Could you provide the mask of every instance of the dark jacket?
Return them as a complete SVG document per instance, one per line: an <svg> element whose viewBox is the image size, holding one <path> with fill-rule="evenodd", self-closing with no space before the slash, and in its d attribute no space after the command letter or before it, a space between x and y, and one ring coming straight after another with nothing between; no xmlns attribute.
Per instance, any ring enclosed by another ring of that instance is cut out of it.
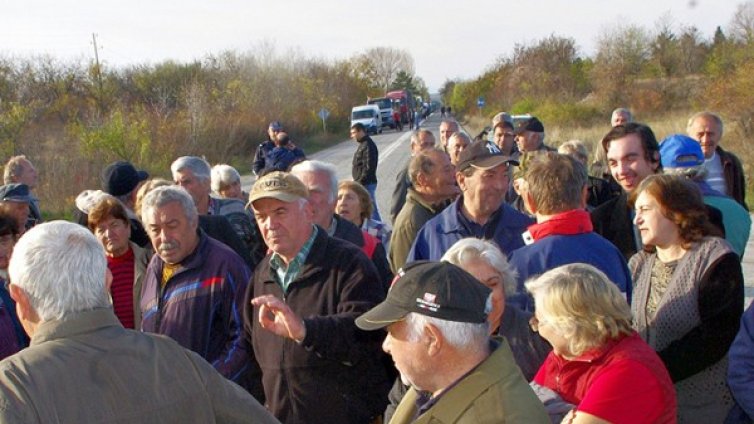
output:
<svg viewBox="0 0 754 424"><path fill-rule="evenodd" d="M250 253L248 248L238 235L228 219L222 215L200 215L198 225L208 236L225 244L229 247L241 257L250 269L253 269L261 257L254 262L251 258Z"/></svg>
<svg viewBox="0 0 754 424"><path fill-rule="evenodd" d="M266 256L256 269L243 303L244 323L246 334L252 344L255 357L261 368L267 408L284 423L369 423L385 409L389 385L382 359L381 343L385 334L358 330L354 323L355 318L380 302L384 294L374 282L378 277L375 268L361 251L350 243L328 236L326 232L320 229L309 254L299 274L284 293L280 285L273 279L270 264L271 255ZM301 344L261 328L258 318L259 308L250 306L250 298L269 294L283 299L292 310L303 319L307 335Z"/></svg>
<svg viewBox="0 0 754 424"><path fill-rule="evenodd" d="M353 180L365 186L371 184L377 184L377 178L376 174L378 163L378 150L376 145L372 139L366 135L359 140L357 149L353 156L352 169L352 174Z"/></svg>
<svg viewBox="0 0 754 424"><path fill-rule="evenodd" d="M748 210L748 207L745 201L746 187L744 174L741 162L735 154L725 151L719 145L716 149L716 154L719 155L722 166L727 189L729 196L735 200Z"/></svg>
<svg viewBox="0 0 754 424"><path fill-rule="evenodd" d="M164 263L158 254L153 255L148 267L142 290L141 303L142 319L141 330L169 336L185 347L198 353L214 366L224 376L244 386L249 359L249 347L242 333L243 296L250 277L250 272L240 257L228 247L199 231L200 241L195 251L182 261L181 268L167 282L162 289L161 284Z"/></svg>
<svg viewBox="0 0 754 424"><path fill-rule="evenodd" d="M441 212L444 207L445 203L439 206L430 204L424 201L421 196L412 188L410 188L406 197L406 202L403 208L394 221L394 226L391 238L389 253L390 261L393 272L397 272L405 263L410 250L416 236L419 231L425 223Z"/></svg>
<svg viewBox="0 0 754 424"><path fill-rule="evenodd" d="M615 245L628 261L637 251L637 245L631 216L629 211L627 194L624 192L619 196L609 200L604 203L591 212L591 218L594 232L600 235Z"/></svg>
<svg viewBox="0 0 754 424"><path fill-rule="evenodd" d="M364 247L364 238L362 230L354 224L335 214L336 228L333 237L350 242L360 248ZM380 242L375 249L371 259L377 270L385 293L386 294L393 277L384 247Z"/></svg>
<svg viewBox="0 0 754 424"><path fill-rule="evenodd" d="M265 167L267 162L267 157L272 150L275 146L273 142L269 139L259 144L256 150L253 161L253 165L252 168L255 175L259 175Z"/></svg>
<svg viewBox="0 0 754 424"><path fill-rule="evenodd" d="M398 215L403 207L406 201L407 192L409 188L413 188L408 175L408 165L400 171L396 176L396 184L392 196L390 212L391 221L394 226Z"/></svg>
<svg viewBox="0 0 754 424"><path fill-rule="evenodd" d="M280 171L287 172L292 164L297 161L305 159L305 153L299 148L290 149L287 147L275 147L269 152L263 173L274 171Z"/></svg>

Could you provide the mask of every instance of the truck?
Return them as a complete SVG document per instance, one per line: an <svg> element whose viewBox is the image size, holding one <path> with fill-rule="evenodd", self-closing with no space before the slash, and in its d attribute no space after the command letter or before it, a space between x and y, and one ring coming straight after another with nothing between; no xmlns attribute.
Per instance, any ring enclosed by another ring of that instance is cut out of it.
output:
<svg viewBox="0 0 754 424"><path fill-rule="evenodd" d="M400 113L402 122L407 124L413 116L415 109L415 101L411 91L403 89L405 90L398 90L387 92L386 97L392 100L393 104L398 106Z"/></svg>
<svg viewBox="0 0 754 424"><path fill-rule="evenodd" d="M372 98L368 99L367 104L373 105L377 105L380 111L381 119L381 126L383 127L387 126L393 129L396 127L393 117L392 109L393 105L391 99L386 97L382 97L378 98Z"/></svg>

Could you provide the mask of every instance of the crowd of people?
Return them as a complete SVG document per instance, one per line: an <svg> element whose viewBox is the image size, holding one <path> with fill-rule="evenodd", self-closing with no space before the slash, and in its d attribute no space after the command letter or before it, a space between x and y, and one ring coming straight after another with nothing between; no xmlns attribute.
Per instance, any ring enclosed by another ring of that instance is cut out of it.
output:
<svg viewBox="0 0 754 424"><path fill-rule="evenodd" d="M634 122L629 109L618 108L592 158L584 141L545 144L545 124L534 116L516 124L504 111L493 117L490 136L471 139L452 118L442 119L437 136L424 127L410 133L410 161L396 176L390 213L383 220L375 201L379 148L359 123L350 128L355 147L351 180L338 181L335 165L307 158L278 121L272 121L252 160L256 180L247 194L236 169L194 156L178 157L170 167L171 180L151 177L131 163L119 160L102 169L102 188L83 191L76 198L75 222L44 222L36 195L37 171L27 156L13 156L5 165L0 208L0 421L12 423L86 422L483 423L747 423L754 418L754 308L745 309L741 263L751 227L741 160L720 146L724 126L720 116L704 111L690 117L686 134L670 134L659 143L650 126Z"/></svg>

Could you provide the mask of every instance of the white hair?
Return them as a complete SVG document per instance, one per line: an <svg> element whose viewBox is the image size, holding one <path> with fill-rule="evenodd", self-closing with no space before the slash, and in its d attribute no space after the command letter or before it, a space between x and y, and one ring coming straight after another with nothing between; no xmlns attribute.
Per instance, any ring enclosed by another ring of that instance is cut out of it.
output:
<svg viewBox="0 0 754 424"><path fill-rule="evenodd" d="M202 181L209 181L211 178L211 169L209 163L205 160L199 157L193 156L182 156L175 160L171 165L171 172L174 174L187 169L191 171L194 177Z"/></svg>
<svg viewBox="0 0 754 424"><path fill-rule="evenodd" d="M441 260L457 265L463 269L467 263L476 260L483 260L494 269L497 271L501 279L506 299L516 293L518 273L510 264L497 246L489 241L470 237L459 240L450 247L442 257Z"/></svg>
<svg viewBox="0 0 754 424"><path fill-rule="evenodd" d="M183 188L179 186L162 186L154 189L146 194L142 201L142 206L141 215L146 223L152 209L163 207L167 204L173 202L179 203L187 219L191 222L198 223L198 213L193 200L187 191Z"/></svg>
<svg viewBox="0 0 754 424"><path fill-rule="evenodd" d="M410 342L416 342L420 340L426 326L430 324L438 329L447 343L458 350L473 352L487 349L489 336L489 325L487 322L481 323L474 323L451 321L411 312L405 318L407 333L407 337ZM491 301L488 296L487 304L490 308L487 308L487 313L491 307Z"/></svg>
<svg viewBox="0 0 754 424"><path fill-rule="evenodd" d="M80 225L64 221L54 221L37 225L27 232L15 246L9 267L9 272L12 283L22 289L28 298L31 306L42 321L59 320L69 314L111 306L111 299L105 285L107 265L104 249L90 231Z"/></svg>
<svg viewBox="0 0 754 424"><path fill-rule="evenodd" d="M211 190L218 194L220 190L236 182L240 182L240 173L233 167L226 164L218 164L211 168Z"/></svg>
<svg viewBox="0 0 754 424"><path fill-rule="evenodd" d="M337 171L336 167L331 164L322 161L314 160L306 160L298 163L293 166L289 172L295 176L298 172L325 173L330 181L330 192L328 195L328 202L331 203L335 201L338 191L338 184Z"/></svg>

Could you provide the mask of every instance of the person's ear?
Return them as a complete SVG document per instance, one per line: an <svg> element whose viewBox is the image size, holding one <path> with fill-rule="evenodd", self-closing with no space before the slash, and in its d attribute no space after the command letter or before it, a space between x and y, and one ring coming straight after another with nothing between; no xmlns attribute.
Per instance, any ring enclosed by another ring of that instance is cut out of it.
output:
<svg viewBox="0 0 754 424"><path fill-rule="evenodd" d="M537 213L537 207L536 202L531 194L528 190L523 190L521 194L524 204L526 210L533 215Z"/></svg>
<svg viewBox="0 0 754 424"><path fill-rule="evenodd" d="M424 328L424 340L428 356L435 356L439 354L441 350L444 346L444 340L441 331L435 326L431 324L427 324Z"/></svg>
<svg viewBox="0 0 754 424"><path fill-rule="evenodd" d="M457 171L456 174L456 180L458 185L462 192L465 191L466 187L465 184L465 180L466 176L461 171Z"/></svg>
<svg viewBox="0 0 754 424"><path fill-rule="evenodd" d="M108 295L110 294L111 290L112 283L114 278L109 268L106 268L106 276L105 288Z"/></svg>
<svg viewBox="0 0 754 424"><path fill-rule="evenodd" d="M580 209L586 209L589 195L589 190L588 185L585 185L582 189L582 194L581 198Z"/></svg>
<svg viewBox="0 0 754 424"><path fill-rule="evenodd" d="M22 288L11 283L9 287L11 298L16 302L16 313L24 329L29 336L33 336L36 325L41 321L37 313L31 305L29 298Z"/></svg>

